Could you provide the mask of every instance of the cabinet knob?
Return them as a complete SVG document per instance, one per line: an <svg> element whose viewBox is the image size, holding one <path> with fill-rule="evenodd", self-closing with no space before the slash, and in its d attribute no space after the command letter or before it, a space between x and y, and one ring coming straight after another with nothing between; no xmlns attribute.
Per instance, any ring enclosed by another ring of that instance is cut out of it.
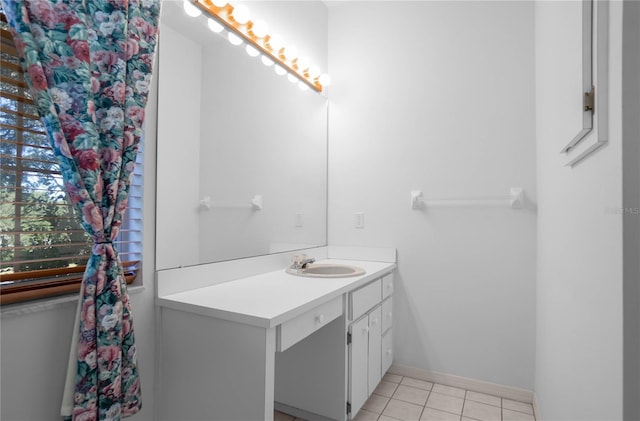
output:
<svg viewBox="0 0 640 421"><path fill-rule="evenodd" d="M388 291L392 291L393 289L393 284L388 284L386 287Z"/></svg>
<svg viewBox="0 0 640 421"><path fill-rule="evenodd" d="M392 350L390 349L389 348L386 352L387 357L388 356L391 356L392 354Z"/></svg>
<svg viewBox="0 0 640 421"><path fill-rule="evenodd" d="M388 314L386 315L387 319L391 319L392 317L392 312L388 312L390 313L386 313Z"/></svg>
<svg viewBox="0 0 640 421"><path fill-rule="evenodd" d="M324 314L319 314L321 315L317 315L316 318L315 317L317 323L320 324L324 323L325 319L325 318Z"/></svg>
<svg viewBox="0 0 640 421"><path fill-rule="evenodd" d="M369 327L363 327L362 332L364 334L368 334L369 330Z"/></svg>
<svg viewBox="0 0 640 421"><path fill-rule="evenodd" d="M378 324L378 319L372 319L371 322L372 325L374 326Z"/></svg>

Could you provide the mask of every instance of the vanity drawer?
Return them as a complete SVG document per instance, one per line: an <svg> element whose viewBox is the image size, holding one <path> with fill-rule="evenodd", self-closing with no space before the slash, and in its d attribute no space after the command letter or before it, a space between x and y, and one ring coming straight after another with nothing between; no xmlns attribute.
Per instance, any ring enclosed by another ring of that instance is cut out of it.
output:
<svg viewBox="0 0 640 421"><path fill-rule="evenodd" d="M387 298L382 304L382 333L386 332L392 326L393 316L393 307L392 298Z"/></svg>
<svg viewBox="0 0 640 421"><path fill-rule="evenodd" d="M381 302L381 286L382 280L379 279L351 293L350 294L350 319L355 320L372 308Z"/></svg>
<svg viewBox="0 0 640 421"><path fill-rule="evenodd" d="M394 290L393 277L393 273L388 273L390 274L385 275L382 280L382 298L384 299L388 297L393 294Z"/></svg>
<svg viewBox="0 0 640 421"><path fill-rule="evenodd" d="M293 319L283 323L277 327L277 351L283 351L340 316L343 310L342 299L342 295L334 299L315 308Z"/></svg>

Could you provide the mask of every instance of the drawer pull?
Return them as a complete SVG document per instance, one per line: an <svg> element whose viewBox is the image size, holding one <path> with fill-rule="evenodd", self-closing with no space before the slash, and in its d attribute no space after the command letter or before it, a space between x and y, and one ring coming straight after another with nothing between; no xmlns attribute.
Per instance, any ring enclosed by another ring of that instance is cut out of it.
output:
<svg viewBox="0 0 640 421"><path fill-rule="evenodd" d="M319 314L321 315L317 315L315 319L318 324L323 324L325 320L325 318L324 314Z"/></svg>

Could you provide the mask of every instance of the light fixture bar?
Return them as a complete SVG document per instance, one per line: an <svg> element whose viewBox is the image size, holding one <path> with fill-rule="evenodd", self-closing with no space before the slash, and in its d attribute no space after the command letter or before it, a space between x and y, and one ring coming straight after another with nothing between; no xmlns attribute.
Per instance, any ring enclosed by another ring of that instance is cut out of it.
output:
<svg viewBox="0 0 640 421"><path fill-rule="evenodd" d="M227 29L255 48L261 53L272 60L291 74L294 75L301 81L317 92L322 92L323 86L319 81L319 77L312 79L309 75L310 68L302 69L298 68L297 63L297 58L289 64L284 58L282 51L286 51L283 47L276 51L268 44L271 38L268 34L260 38L254 35L251 30L255 23L250 20L242 24L238 23L233 17L234 6L228 3L221 7L215 6L211 0L194 0L194 4L212 18L221 24Z"/></svg>

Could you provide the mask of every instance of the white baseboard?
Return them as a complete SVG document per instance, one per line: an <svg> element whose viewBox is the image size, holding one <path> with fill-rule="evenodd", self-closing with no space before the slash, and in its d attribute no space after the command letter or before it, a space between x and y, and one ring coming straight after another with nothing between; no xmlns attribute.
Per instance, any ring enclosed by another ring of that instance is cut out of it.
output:
<svg viewBox="0 0 640 421"><path fill-rule="evenodd" d="M542 418L540 410L539 403L537 396L537 395L534 391L533 402L534 416L536 421L542 421Z"/></svg>
<svg viewBox="0 0 640 421"><path fill-rule="evenodd" d="M432 371L411 367L393 364L389 370L390 373L410 377L417 379L454 387L470 390L477 392L501 397L521 402L530 403L534 403L534 392L530 390L509 386L502 385L485 381Z"/></svg>

